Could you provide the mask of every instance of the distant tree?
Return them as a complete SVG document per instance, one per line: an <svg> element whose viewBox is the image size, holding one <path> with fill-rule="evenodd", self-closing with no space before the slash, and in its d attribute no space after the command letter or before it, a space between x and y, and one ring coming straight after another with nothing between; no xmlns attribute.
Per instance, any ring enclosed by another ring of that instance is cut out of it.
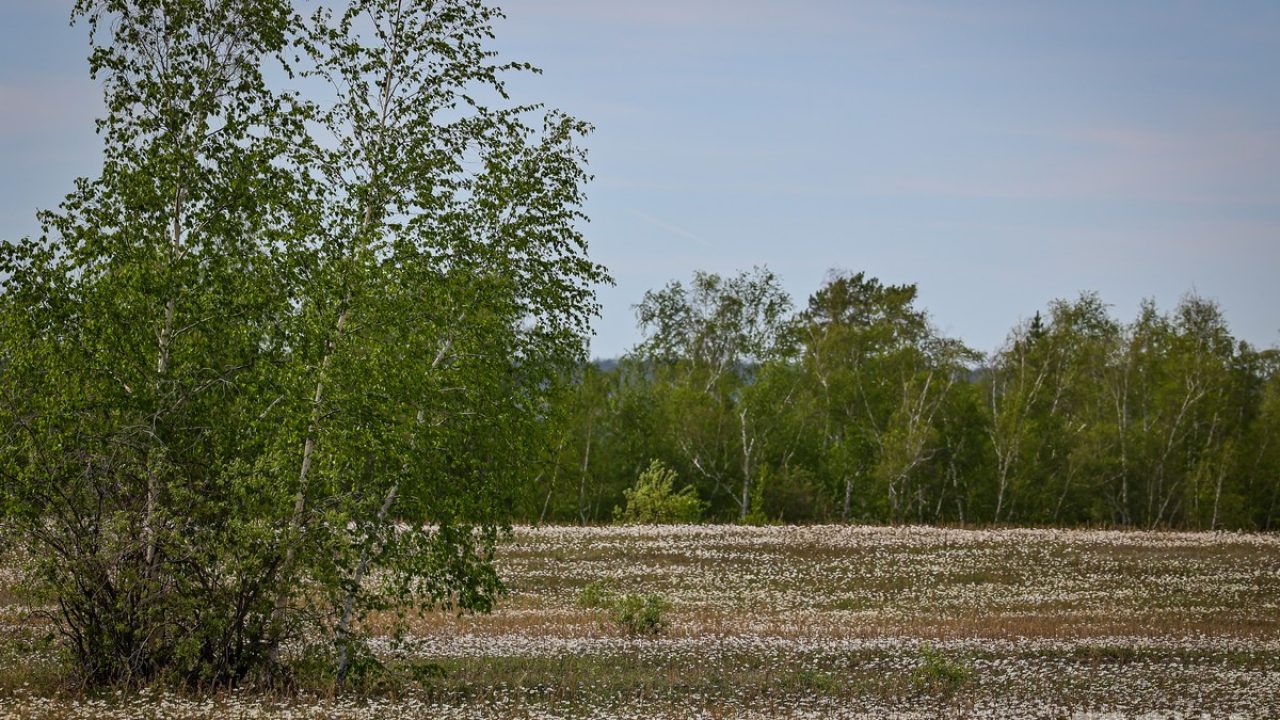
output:
<svg viewBox="0 0 1280 720"><path fill-rule="evenodd" d="M1241 453L1243 475L1246 479L1246 506L1251 512L1251 524L1263 530L1274 530L1280 520L1280 351L1273 349L1257 353L1253 358L1255 375L1258 380L1258 399L1257 414L1250 425L1248 439L1241 445L1249 450Z"/></svg>
<svg viewBox="0 0 1280 720"><path fill-rule="evenodd" d="M749 515L762 434L750 404L742 399L759 366L786 352L791 302L776 276L766 269L759 268L727 278L697 271L688 287L674 281L661 290L647 292L635 311L645 338L631 354L650 368L674 439L686 464L709 485L709 496L731 498L740 521Z"/></svg>
<svg viewBox="0 0 1280 720"><path fill-rule="evenodd" d="M930 490L931 508L923 508L922 521L939 522L945 521L965 523L990 521L991 481L995 462L990 447L989 418L980 372L972 377L958 380L947 395L944 407L939 409L936 431L937 443L931 464L934 487Z"/></svg>
<svg viewBox="0 0 1280 720"><path fill-rule="evenodd" d="M1050 321L1037 332L1026 329L1014 333L1007 347L995 356L987 374L997 481L995 519L1061 523L1092 522L1162 526L1218 527L1228 515L1237 526L1242 520L1244 499L1231 476L1241 461L1239 447L1248 442L1246 430L1258 401L1251 392L1257 372L1244 366L1246 356L1231 336L1215 304L1193 296L1184 299L1171 315L1161 314L1152 302L1144 303L1137 319L1126 327L1114 321L1096 295L1086 294L1073 302L1057 301L1050 306Z"/></svg>
<svg viewBox="0 0 1280 720"><path fill-rule="evenodd" d="M1077 507L1069 501L1073 493L1092 492L1079 484L1113 476L1102 465L1112 453L1103 446L1115 440L1105 427L1113 402L1104 394L1111 361L1119 347L1121 329L1096 294L1085 293L1074 301L1056 301L1051 304L1048 323L1033 321L1014 330L1005 347L992 357L985 376L991 422L989 430L995 461L995 500L992 518L995 522L1017 521L1060 522L1066 509Z"/></svg>
<svg viewBox="0 0 1280 720"><path fill-rule="evenodd" d="M540 467L536 479L537 507L525 515L531 520L588 524L609 520L609 508L621 501L623 491L655 453L661 454L660 443L655 442L657 412L648 393L650 383L628 362L622 362L607 370L593 363L585 364L573 373L563 392L549 407L550 414L543 421L551 432L547 465Z"/></svg>
<svg viewBox="0 0 1280 720"><path fill-rule="evenodd" d="M835 489L841 496L841 519L850 520L854 511L855 487L861 487L864 503L883 496L889 518L902 519L910 508L913 476L937 450L936 424L947 395L974 354L956 342L941 337L929 324L926 314L915 306L918 291L914 285L886 285L863 274L832 273L825 285L812 295L800 322L802 358L822 427L824 474L835 481ZM868 506L873 515L880 511Z"/></svg>
<svg viewBox="0 0 1280 720"><path fill-rule="evenodd" d="M1011 332L1005 345L980 365L977 354L933 329L912 285L890 286L863 274L833 273L800 313L757 311L767 305L743 299L769 296L717 277L696 275L692 288L676 282L647 295L641 309L647 340L612 374L584 374L579 396L569 404L577 415L561 465L566 471L590 457L580 485L560 484L559 517L588 523L603 519L598 509L623 502L621 478L633 477L649 458L659 457L692 480L712 503L712 516L741 521L853 521L1083 524L1204 528L1273 527L1277 502L1275 423L1276 350L1258 351L1233 339L1216 304L1191 295L1168 314L1145 302L1133 323L1121 324L1094 292L1053 302Z"/></svg>
<svg viewBox="0 0 1280 720"><path fill-rule="evenodd" d="M1241 417L1232 410L1238 375L1232 372L1237 348L1215 303L1190 295L1179 304L1172 315L1160 315L1151 303L1145 304L1132 332L1132 350L1136 379L1131 385L1128 407L1132 416L1126 461L1132 485L1137 485L1135 517L1148 526L1188 523L1203 527L1217 526L1230 470L1234 467Z"/></svg>

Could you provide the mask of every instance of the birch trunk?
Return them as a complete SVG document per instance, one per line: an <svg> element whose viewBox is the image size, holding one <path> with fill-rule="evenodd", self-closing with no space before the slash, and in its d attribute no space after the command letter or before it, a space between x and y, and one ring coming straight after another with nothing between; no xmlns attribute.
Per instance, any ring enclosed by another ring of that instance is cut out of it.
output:
<svg viewBox="0 0 1280 720"><path fill-rule="evenodd" d="M146 571L149 576L154 574L158 548L157 515L159 511L159 498L162 490L160 477L149 460L147 470L147 490L143 529L145 547L144 556ZM176 298L170 297L165 304L163 320L158 342L155 389L158 402L164 378L169 374L176 312ZM170 263L179 259L183 238L182 234L183 190L180 186L174 195L170 242Z"/></svg>
<svg viewBox="0 0 1280 720"><path fill-rule="evenodd" d="M739 414L743 453L743 480L739 521L745 521L750 511L751 471L751 454L755 441L753 437L748 442L747 421L747 414L745 409Z"/></svg>
<svg viewBox="0 0 1280 720"><path fill-rule="evenodd" d="M338 655L336 673L336 681L339 691L343 688L349 671L350 655L350 626L353 618L355 597L367 572L370 560L369 548L367 541L361 552L353 578L353 586L344 598L341 616L337 627ZM373 532L381 529L398 495L399 481L392 484L376 516Z"/></svg>

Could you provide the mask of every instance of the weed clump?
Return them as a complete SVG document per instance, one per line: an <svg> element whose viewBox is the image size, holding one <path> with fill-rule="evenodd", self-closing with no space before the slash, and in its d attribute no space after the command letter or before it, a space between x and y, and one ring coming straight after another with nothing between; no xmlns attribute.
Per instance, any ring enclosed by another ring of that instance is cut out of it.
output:
<svg viewBox="0 0 1280 720"><path fill-rule="evenodd" d="M600 609L610 607L614 600L615 586L612 580L605 578L601 578L588 583L579 592L577 599L577 606L586 609Z"/></svg>
<svg viewBox="0 0 1280 720"><path fill-rule="evenodd" d="M912 685L921 691L946 695L953 694L967 684L972 677L973 670L963 659L949 657L936 648L926 643L920 647L921 662L912 674Z"/></svg>
<svg viewBox="0 0 1280 720"><path fill-rule="evenodd" d="M655 637L663 632L669 624L665 614L670 608L670 603L658 594L644 594L628 593L616 599L613 605L613 621L629 635L645 637Z"/></svg>

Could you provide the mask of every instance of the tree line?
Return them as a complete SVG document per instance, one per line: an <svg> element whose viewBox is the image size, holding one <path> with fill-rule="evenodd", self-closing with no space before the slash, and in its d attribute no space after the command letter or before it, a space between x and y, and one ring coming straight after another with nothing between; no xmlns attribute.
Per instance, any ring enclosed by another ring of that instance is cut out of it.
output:
<svg viewBox="0 0 1280 720"><path fill-rule="evenodd" d="M1012 329L1000 350L986 356L939 332L919 305L916 285L888 285L863 273L835 272L797 309L772 272L760 268L726 277L702 272L648 293L635 309L644 340L614 364L583 365L560 393L547 448L521 512L532 522L607 522L641 472L656 458L669 467L710 506L705 519L723 521L1093 525L1149 528L1274 529L1280 518L1280 351L1258 349L1233 337L1218 305L1191 294L1167 312L1146 301L1132 321L1121 322L1096 293L1057 301Z"/></svg>

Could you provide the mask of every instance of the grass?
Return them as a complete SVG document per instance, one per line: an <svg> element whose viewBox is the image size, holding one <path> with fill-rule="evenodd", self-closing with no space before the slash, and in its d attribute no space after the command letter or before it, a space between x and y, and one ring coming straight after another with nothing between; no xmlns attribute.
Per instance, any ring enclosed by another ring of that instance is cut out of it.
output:
<svg viewBox="0 0 1280 720"><path fill-rule="evenodd" d="M491 616L428 614L408 618L402 643L391 643L392 614L369 617L364 626L387 670L364 683L361 693L336 699L321 680L288 698L250 693L204 698L156 693L105 697L85 695L59 679L56 646L47 639L49 628L14 585L0 582L0 717L197 717L242 715L328 717L634 717L885 716L910 712L957 717L1051 717L1098 711L1125 717L1180 713L1272 717L1280 706L1280 539L1275 536L1030 530L974 531L915 528L761 527L520 528L499 559L512 592ZM652 637L616 620L618 598L662 598L661 622Z"/></svg>

